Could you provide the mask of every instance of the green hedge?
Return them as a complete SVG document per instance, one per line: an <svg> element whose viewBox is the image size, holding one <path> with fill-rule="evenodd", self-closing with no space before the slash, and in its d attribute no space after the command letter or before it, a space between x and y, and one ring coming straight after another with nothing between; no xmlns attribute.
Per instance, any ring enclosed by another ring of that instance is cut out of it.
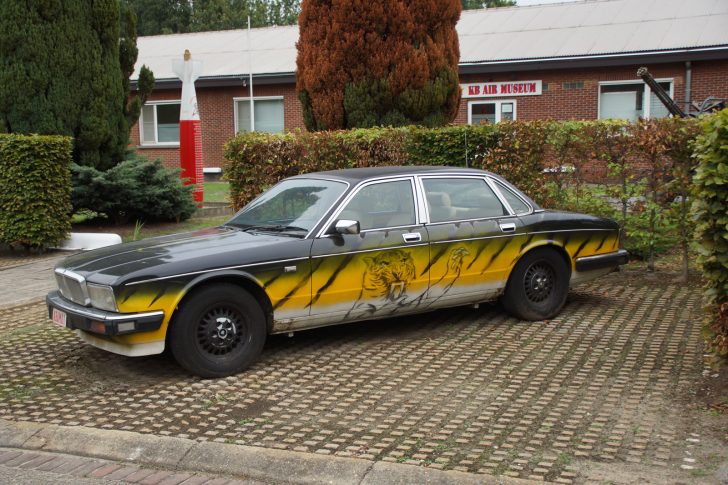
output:
<svg viewBox="0 0 728 485"><path fill-rule="evenodd" d="M226 176L230 180L233 205L237 210L267 187L286 177L309 172L342 168L388 165L467 166L489 170L504 176L539 203L548 208L585 212L618 220L623 228L623 244L634 255L648 260L652 269L656 254L680 245L685 255L690 238L686 207L689 180L685 180L694 164L689 151L690 141L697 135L697 125L691 120L666 119L642 121L632 124L622 121L556 122L513 122L474 126L454 126L432 129L414 127L365 129L311 133L297 132L278 135L255 133L238 135L226 144Z"/></svg>
<svg viewBox="0 0 728 485"><path fill-rule="evenodd" d="M43 248L55 245L64 240L70 230L71 194L70 171L72 144L72 138L57 136L49 136L2 134L0 138L0 243L12 246L22 246L26 248Z"/></svg>
<svg viewBox="0 0 728 485"><path fill-rule="evenodd" d="M703 124L703 134L699 136L695 145L695 153L699 163L694 179L694 191L696 198L694 209L697 220L696 237L699 243L699 263L707 283L708 315L703 329L708 351L713 353L718 360L725 361L728 357L728 109L706 118Z"/></svg>
<svg viewBox="0 0 728 485"><path fill-rule="evenodd" d="M231 199L235 208L240 208L267 187L286 177L307 172L345 168L391 165L432 165L465 166L466 160L469 166L493 171L507 176L509 180L538 201L543 201L546 195L543 170L548 122L516 122L488 125L431 129L417 127L360 129L348 131L299 132L277 135L261 133L240 134L225 145L226 168L225 173L231 185Z"/></svg>

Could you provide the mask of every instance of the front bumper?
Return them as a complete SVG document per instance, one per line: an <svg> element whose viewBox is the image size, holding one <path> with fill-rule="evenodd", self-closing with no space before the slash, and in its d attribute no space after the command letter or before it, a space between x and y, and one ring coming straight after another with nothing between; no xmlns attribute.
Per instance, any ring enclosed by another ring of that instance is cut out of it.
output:
<svg viewBox="0 0 728 485"><path fill-rule="evenodd" d="M629 253L623 249L615 252L585 257L577 258L575 264L575 268L578 272L610 268L615 268L621 265L628 263L629 259Z"/></svg>
<svg viewBox="0 0 728 485"><path fill-rule="evenodd" d="M158 311L139 313L119 313L104 311L74 303L62 298L58 291L53 291L47 295L46 302L48 306L48 314L52 319L52 313L54 308L66 314L66 328L76 329L101 335L112 336L159 330L164 319L164 311Z"/></svg>

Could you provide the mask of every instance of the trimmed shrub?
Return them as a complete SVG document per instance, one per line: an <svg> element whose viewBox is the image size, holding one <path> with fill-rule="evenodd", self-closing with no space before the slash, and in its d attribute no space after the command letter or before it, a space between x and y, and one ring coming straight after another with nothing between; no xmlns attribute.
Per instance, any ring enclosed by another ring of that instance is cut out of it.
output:
<svg viewBox="0 0 728 485"><path fill-rule="evenodd" d="M695 156L699 162L694 179L694 192L696 199L694 205L695 216L697 220L696 237L699 244L699 255L698 262L707 281L706 292L708 314L703 329L708 351L713 353L717 361L725 361L728 357L728 110L724 110L719 113L707 117L703 123L703 131L695 143Z"/></svg>
<svg viewBox="0 0 728 485"><path fill-rule="evenodd" d="M227 143L225 149L226 166L225 173L231 185L231 199L235 208L239 209L266 188L285 177L315 171L371 166L402 165L467 166L491 170L504 176L538 201L543 201L546 194L544 169L545 145L548 124L543 122L520 122L491 125L448 127L431 129L417 127L360 129L348 131L308 132L296 132L284 134L248 133L238 135Z"/></svg>
<svg viewBox="0 0 728 485"><path fill-rule="evenodd" d="M279 135L255 132L238 135L225 145L226 166L224 173L230 184L231 201L236 211L264 190L284 178L308 172L358 167L407 164L407 157L404 149L405 129L376 128L347 131L296 132Z"/></svg>
<svg viewBox="0 0 728 485"><path fill-rule="evenodd" d="M73 185L72 199L74 211L91 211L105 215L119 224L132 220L155 221L178 221L188 219L194 212L196 207L192 197L192 185L183 186L178 170L167 169L158 159L151 162L141 156L124 161L107 171L100 171L92 167L72 165Z"/></svg>
<svg viewBox="0 0 728 485"><path fill-rule="evenodd" d="M72 138L60 136L12 135L0 135L0 243L12 246L18 245L28 248L42 249L59 243L65 239L70 228L71 195L70 172L69 168L72 160Z"/></svg>
<svg viewBox="0 0 728 485"><path fill-rule="evenodd" d="M276 135L255 133L238 135L226 145L227 166L225 172L231 184L231 196L235 208L240 208L267 187L288 176L315 171L342 168L387 165L468 166L492 171L503 176L545 207L588 213L619 220L623 229L623 244L634 256L654 261L654 256L681 244L687 269L687 235L692 230L686 209L687 193L686 175L693 169L694 162L688 155L690 142L695 136L694 120L666 119L645 121L633 124L621 121L557 122L510 122L472 126L451 126L434 129L416 127L359 129L350 131L307 133L298 132Z"/></svg>

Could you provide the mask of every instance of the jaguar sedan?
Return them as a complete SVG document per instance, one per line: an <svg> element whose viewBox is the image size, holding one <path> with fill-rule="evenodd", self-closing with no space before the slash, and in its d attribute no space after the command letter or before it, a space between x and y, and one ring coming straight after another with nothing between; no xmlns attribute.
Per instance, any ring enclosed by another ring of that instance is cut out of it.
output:
<svg viewBox="0 0 728 485"><path fill-rule="evenodd" d="M205 377L221 377L242 371L259 357L267 336L329 325L384 318L461 305L471 305L500 298L506 311L523 320L549 319L557 315L565 303L570 286L607 274L628 260L627 252L619 249L619 227L615 222L587 215L544 210L503 178L485 171L441 167L380 167L314 173L287 178L260 195L223 226L103 248L71 256L54 269L59 288L46 297L52 322L76 331L82 340L101 349L128 356L159 354L168 347L178 362L192 373Z"/></svg>

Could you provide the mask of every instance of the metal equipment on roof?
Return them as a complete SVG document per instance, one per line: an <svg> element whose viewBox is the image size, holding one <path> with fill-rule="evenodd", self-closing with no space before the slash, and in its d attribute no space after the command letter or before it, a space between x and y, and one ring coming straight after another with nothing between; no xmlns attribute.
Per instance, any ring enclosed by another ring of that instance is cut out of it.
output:
<svg viewBox="0 0 728 485"><path fill-rule="evenodd" d="M722 98L710 97L705 100L699 105L693 102L692 105L698 111L687 113L679 107L662 86L659 85L649 71L647 67L640 67L637 72L637 76L641 78L649 87L667 109L672 116L678 116L682 118L698 116L707 113L715 111L719 111L725 108L725 104L726 100Z"/></svg>

